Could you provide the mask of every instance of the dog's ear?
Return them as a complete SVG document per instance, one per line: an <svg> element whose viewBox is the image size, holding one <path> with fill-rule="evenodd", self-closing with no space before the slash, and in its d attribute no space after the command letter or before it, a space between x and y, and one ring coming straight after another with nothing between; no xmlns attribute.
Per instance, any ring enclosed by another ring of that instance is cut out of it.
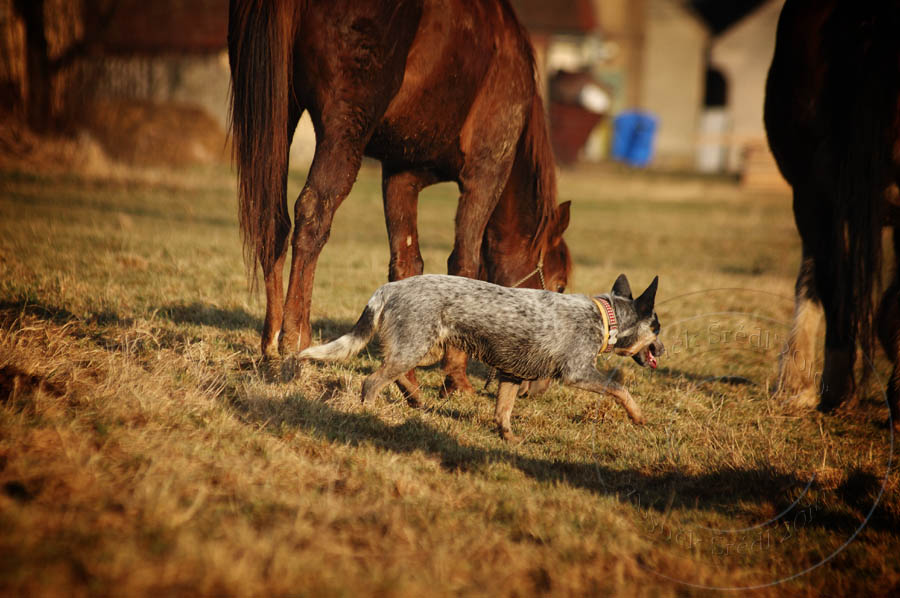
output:
<svg viewBox="0 0 900 598"><path fill-rule="evenodd" d="M567 201L557 206L555 224L550 239L551 245L556 245L561 241L563 234L569 225L570 221L570 213L571 201Z"/></svg>
<svg viewBox="0 0 900 598"><path fill-rule="evenodd" d="M650 316L653 312L655 300L655 297L658 285L658 276L656 276L644 292L635 301L635 308L640 317Z"/></svg>
<svg viewBox="0 0 900 598"><path fill-rule="evenodd" d="M612 294L629 299L633 299L631 288L625 273L619 275L614 284L612 290Z"/></svg>

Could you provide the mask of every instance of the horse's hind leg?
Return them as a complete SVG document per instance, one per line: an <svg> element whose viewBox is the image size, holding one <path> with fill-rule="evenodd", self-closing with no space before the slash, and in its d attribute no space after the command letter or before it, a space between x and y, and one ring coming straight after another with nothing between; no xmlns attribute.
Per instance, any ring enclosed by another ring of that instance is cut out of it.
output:
<svg viewBox="0 0 900 598"><path fill-rule="evenodd" d="M290 232L290 223L288 219L286 196L285 192L285 200L282 205L283 217L276 220L281 223L286 223L276 229L276 252L277 258L270 268L263 268L264 285L266 294L266 312L262 337L262 355L268 359L278 359L278 350L279 334L282 328L284 308L283 272L287 249L287 242ZM287 128L288 151L296 128L303 111L292 101L289 110Z"/></svg>
<svg viewBox="0 0 900 598"><path fill-rule="evenodd" d="M420 251L417 227L417 209L418 195L422 188L436 182L435 177L427 173L411 171L392 172L386 165L383 169L382 180L384 211L390 250L389 281L395 281L423 273L424 265ZM411 406L418 406L422 404L415 369L411 370L396 380Z"/></svg>
<svg viewBox="0 0 900 598"><path fill-rule="evenodd" d="M818 379L816 365L816 340L821 314L821 305L815 290L815 260L805 247L795 289L795 303L793 323L787 345L780 357L780 371L776 393L789 401L792 406L802 408L811 408L815 406L819 398L817 383Z"/></svg>
<svg viewBox="0 0 900 598"><path fill-rule="evenodd" d="M818 402L821 379L816 364L816 347L817 333L821 316L821 302L817 291L816 270L816 260L813 248L818 242L820 230L824 225L817 211L818 205L815 194L809 192L803 185L794 183L793 209L796 225L802 241L802 257L795 288L795 304L792 329L786 346L780 357L780 370L776 395L784 398L793 408L813 408Z"/></svg>
<svg viewBox="0 0 900 598"><path fill-rule="evenodd" d="M328 237L335 212L349 193L360 167L364 143L363 135L327 137L318 142L307 180L295 204L295 223L292 241L292 260L284 313L280 350L283 355L289 355L306 347L310 342L309 309L315 269L319 255Z"/></svg>
<svg viewBox="0 0 900 598"><path fill-rule="evenodd" d="M890 409L890 417L894 430L900 432L900 266L895 265L894 277L891 284L884 294L878 312L878 327L879 339L887 355L893 364L892 373L887 390L887 396ZM900 248L900 232L896 228L893 233L895 256Z"/></svg>

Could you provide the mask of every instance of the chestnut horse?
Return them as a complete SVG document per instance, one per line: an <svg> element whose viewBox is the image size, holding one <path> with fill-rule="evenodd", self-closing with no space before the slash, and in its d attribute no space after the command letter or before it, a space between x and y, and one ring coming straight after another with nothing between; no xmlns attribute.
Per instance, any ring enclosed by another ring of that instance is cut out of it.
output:
<svg viewBox="0 0 900 598"><path fill-rule="evenodd" d="M882 227L900 225L900 204L897 192L900 174L900 0L786 0L779 22L774 56L766 86L765 123L770 145L783 175L792 186L795 221L802 240L802 260L797 281L794 326L781 364L780 391L803 407L817 405L825 412L858 397L854 370L858 345L871 356L875 327L894 368L888 393L894 427L900 428L900 279L896 273L875 318L873 294L880 282L882 257ZM814 349L819 305L824 308L826 327L824 371L817 389ZM893 253L900 253L900 229L894 228Z"/></svg>
<svg viewBox="0 0 900 598"><path fill-rule="evenodd" d="M240 223L247 261L263 272L267 303L261 350L265 356L291 355L310 344L310 299L316 262L327 239L334 214L354 183L364 154L382 162L384 212L390 243L389 278L395 280L423 272L416 225L417 201L420 189L441 181L456 181L460 190L453 249L448 261L449 274L484 278L493 282L563 290L572 265L562 234L568 223L568 203L557 207L555 171L540 97L536 89L533 52L526 33L505 0L231 0L228 40L232 80L232 130L239 177ZM309 112L316 132L316 152L306 182L294 206L295 225L292 236L286 196L288 153L294 130L304 110ZM465 376L465 355L455 354L445 357L449 388L471 389ZM292 254L286 298L282 278L290 235Z"/></svg>

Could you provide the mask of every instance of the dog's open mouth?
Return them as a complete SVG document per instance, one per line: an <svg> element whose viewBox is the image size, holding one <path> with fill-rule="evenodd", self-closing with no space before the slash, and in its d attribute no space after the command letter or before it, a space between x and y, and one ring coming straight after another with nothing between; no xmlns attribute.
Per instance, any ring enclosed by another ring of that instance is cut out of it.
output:
<svg viewBox="0 0 900 598"><path fill-rule="evenodd" d="M658 364L656 356L654 354L653 347L654 346L650 345L639 352L637 356L641 365L650 367L652 369L656 369Z"/></svg>

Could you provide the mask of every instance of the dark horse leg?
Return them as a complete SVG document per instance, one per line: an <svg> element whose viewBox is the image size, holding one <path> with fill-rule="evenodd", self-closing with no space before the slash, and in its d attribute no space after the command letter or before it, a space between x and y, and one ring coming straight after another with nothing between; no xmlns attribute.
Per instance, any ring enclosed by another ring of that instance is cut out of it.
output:
<svg viewBox="0 0 900 598"><path fill-rule="evenodd" d="M417 227L417 209L418 195L422 188L436 182L436 177L426 172L407 171L393 172L385 165L382 175L384 211L390 247L389 281L395 281L423 273L424 265L420 251ZM421 404L415 370L411 369L405 375L398 378L397 383L410 405L417 406Z"/></svg>
<svg viewBox="0 0 900 598"><path fill-rule="evenodd" d="M511 165L511 156L507 163L499 166L503 171L494 178L477 177L461 184L463 191L459 201L456 218L456 237L453 251L448 259L448 274L477 278L479 271L481 248L485 228L502 189L502 185L507 179ZM468 356L462 351L448 346L445 350L442 366L446 374L443 394L448 395L454 391L473 392L473 388L466 375Z"/></svg>
<svg viewBox="0 0 900 598"><path fill-rule="evenodd" d="M821 316L821 303L815 290L815 261L809 248L804 244L801 264L795 287L795 304L792 328L786 348L780 357L780 372L776 393L786 399L793 406L801 408L812 408L818 403L820 378L817 374L816 361L816 338Z"/></svg>
<svg viewBox="0 0 900 598"><path fill-rule="evenodd" d="M794 320L787 346L782 355L777 393L786 398L793 407L810 408L819 405L819 409L828 410L835 408L853 395L853 368L856 354L854 336L847 323L838 321L836 308L821 298L834 296L826 286L835 284L816 269L817 262L829 259L831 253L822 247L821 231L826 226L819 220L827 216L820 213L817 196L804 186L794 185L794 211L797 228L802 240L802 260L796 284ZM826 327L825 360L821 374L816 365L816 335L820 319L820 307L824 308Z"/></svg>
<svg viewBox="0 0 900 598"><path fill-rule="evenodd" d="M436 182L436 177L427 173L410 171L392 172L384 166L382 183L384 210L390 249L389 280L394 281L417 275L422 274L424 266L420 251L417 227L417 212L418 194L423 188Z"/></svg>
<svg viewBox="0 0 900 598"><path fill-rule="evenodd" d="M813 408L818 402L821 376L817 375L816 356L816 338L821 316L821 302L816 289L815 270L815 259L812 247L817 241L817 223L810 207L815 198L796 186L794 193L794 211L796 223L802 240L802 257L795 288L795 304L792 328L787 345L780 358L780 372L776 393L797 408Z"/></svg>
<svg viewBox="0 0 900 598"><path fill-rule="evenodd" d="M878 327L879 339L893 365L892 374L888 385L887 396L890 409L890 418L895 431L900 432L900 269L895 264L895 270L892 281L882 298L878 312ZM900 253L900 230L895 228L893 234L893 246L895 257Z"/></svg>

